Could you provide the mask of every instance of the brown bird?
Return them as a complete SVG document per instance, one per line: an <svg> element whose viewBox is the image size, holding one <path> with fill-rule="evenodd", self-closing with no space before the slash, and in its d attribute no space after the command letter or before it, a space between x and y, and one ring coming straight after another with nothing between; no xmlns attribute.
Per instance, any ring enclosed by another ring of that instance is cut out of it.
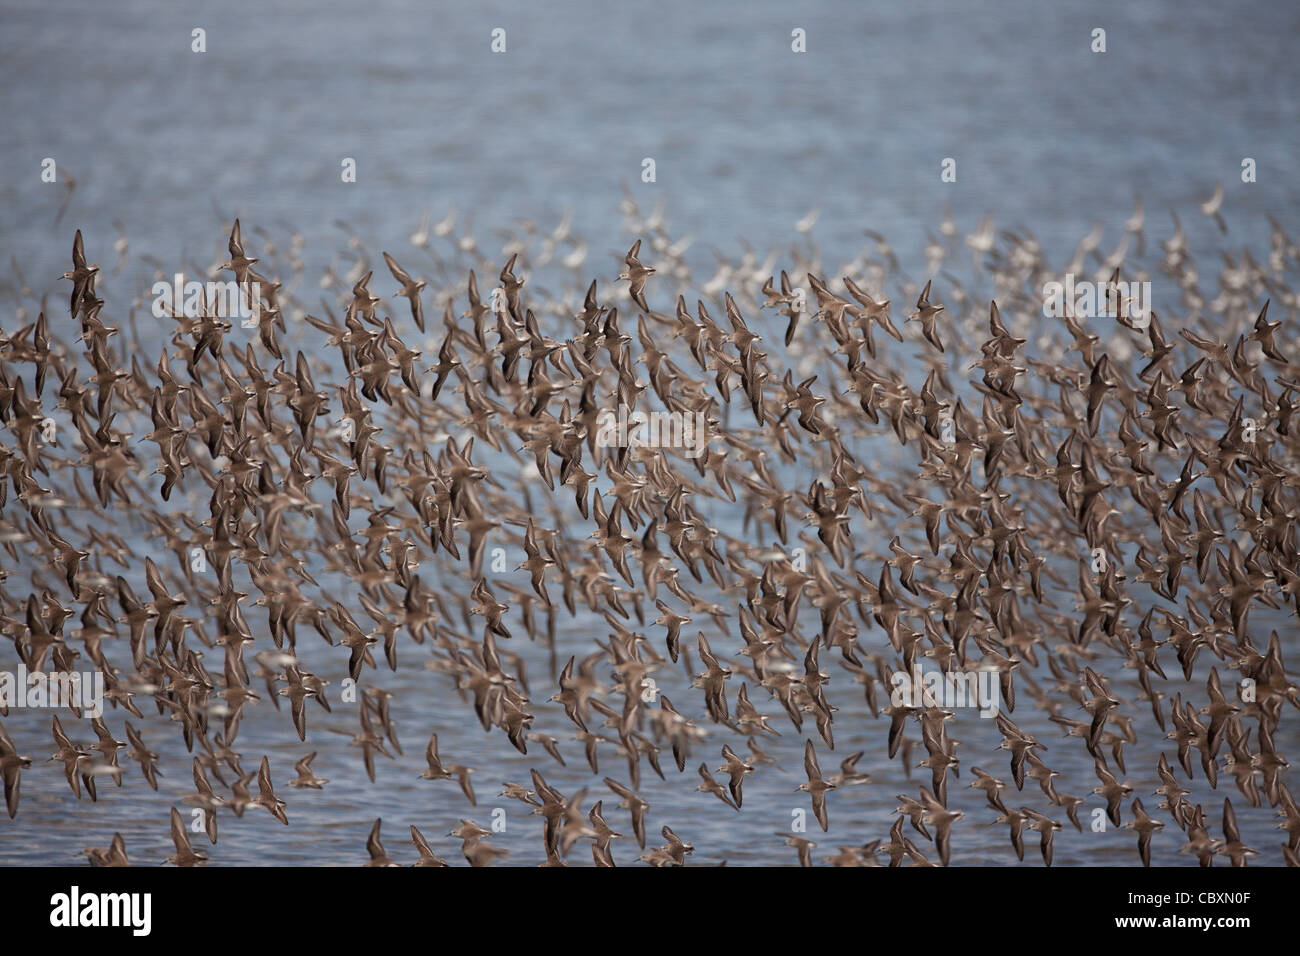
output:
<svg viewBox="0 0 1300 956"><path fill-rule="evenodd" d="M928 281L918 298L915 311L908 316L909 321L916 321L921 322L923 337L940 352L945 351L942 342L937 332L936 323L936 316L946 308L942 305L932 305L929 299L932 281Z"/></svg>
<svg viewBox="0 0 1300 956"><path fill-rule="evenodd" d="M1135 799L1130 807L1134 818L1123 825L1127 828L1134 829L1138 834L1138 851L1144 867L1150 867L1151 847L1152 835L1164 828L1164 822L1153 820L1147 815L1140 799Z"/></svg>
<svg viewBox="0 0 1300 956"><path fill-rule="evenodd" d="M420 855L420 859L412 865L416 867L448 867L446 861L439 857L430 847L422 833L414 826L410 826L410 833L412 841Z"/></svg>
<svg viewBox="0 0 1300 956"><path fill-rule="evenodd" d="M382 819L376 819L367 837L366 848L370 858L363 866L368 867L392 867L401 866L388 856L381 843L380 834Z"/></svg>
<svg viewBox="0 0 1300 956"><path fill-rule="evenodd" d="M731 808L740 810L729 795L727 790L712 777L706 763L701 763L697 770L702 782L697 787L697 791L711 793Z"/></svg>
<svg viewBox="0 0 1300 956"><path fill-rule="evenodd" d="M421 332L425 331L424 315L419 293L426 287L426 282L422 280L415 280L385 251L382 256L394 278L401 286L397 294L408 299L413 320Z"/></svg>
<svg viewBox="0 0 1300 956"><path fill-rule="evenodd" d="M799 862L801 867L812 867L812 850L816 848L817 844L798 834L775 832L776 836L783 837L785 845L795 848L798 854Z"/></svg>
<svg viewBox="0 0 1300 956"><path fill-rule="evenodd" d="M200 851L194 851L191 846L182 817L179 812L173 807L170 812L170 823L171 836L176 852L163 862L171 863L179 867L187 867L206 862L208 856Z"/></svg>
<svg viewBox="0 0 1300 956"><path fill-rule="evenodd" d="M294 764L294 768L297 773L297 777L289 781L289 786L298 789L305 788L320 790L330 781L326 778L321 778L315 775L311 768L311 764L318 753L314 751Z"/></svg>
<svg viewBox="0 0 1300 956"><path fill-rule="evenodd" d="M1225 798L1223 816L1223 830L1225 839L1216 852L1228 857L1233 867L1244 867L1248 858L1258 856L1257 851L1245 845L1241 840L1235 812L1229 799Z"/></svg>
<svg viewBox="0 0 1300 956"><path fill-rule="evenodd" d="M10 820L16 816L19 799L21 770L29 768L32 764L31 759L19 754L2 726L0 726L0 775L3 779L6 805Z"/></svg>
<svg viewBox="0 0 1300 956"><path fill-rule="evenodd" d="M799 785L798 790L810 794L815 815L824 832L828 830L828 817L826 803L826 793L830 790L835 789L834 785L826 781L822 777L815 750L811 740L806 740L804 756L804 766L808 781Z"/></svg>
<svg viewBox="0 0 1300 956"><path fill-rule="evenodd" d="M1027 808L1020 808L1030 828L1040 833L1040 849L1046 867L1051 867L1054 852L1053 843L1055 832L1062 829L1062 825L1042 814Z"/></svg>
<svg viewBox="0 0 1300 956"><path fill-rule="evenodd" d="M82 854L87 856L91 867L130 867L130 862L126 850L124 840L120 833L114 833L110 846L106 849L93 847L83 850Z"/></svg>
<svg viewBox="0 0 1300 956"><path fill-rule="evenodd" d="M942 865L947 866L950 858L951 829L952 824L964 816L963 812L958 810L948 810L927 788L920 788L922 805L924 809L926 822L934 827L934 838L936 847L939 852ZM1047 850L1044 858L1048 856Z"/></svg>
<svg viewBox="0 0 1300 956"><path fill-rule="evenodd" d="M1126 783L1120 783L1109 770L1101 758L1096 758L1094 762L1096 775L1101 782L1099 786L1093 788L1092 792L1104 797L1107 802L1107 814L1112 824L1118 827L1121 823L1120 814L1121 801L1131 793L1133 788Z"/></svg>
<svg viewBox="0 0 1300 956"><path fill-rule="evenodd" d="M645 312L651 311L645 301L643 292L647 276L655 273L655 268L643 266L638 258L642 241L638 239L633 245L625 257L625 270L618 275L619 280L626 280L630 282L629 292L634 302Z"/></svg>

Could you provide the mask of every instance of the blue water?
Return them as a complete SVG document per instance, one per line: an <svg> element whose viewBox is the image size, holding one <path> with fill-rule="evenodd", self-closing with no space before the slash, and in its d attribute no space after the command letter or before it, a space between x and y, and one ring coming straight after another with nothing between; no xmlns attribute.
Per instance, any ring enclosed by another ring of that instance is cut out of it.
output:
<svg viewBox="0 0 1300 956"><path fill-rule="evenodd" d="M889 237L910 276L923 279L922 243L949 211L964 235L989 213L1000 227L1032 231L1058 262L1098 222L1109 250L1140 195L1152 239L1169 234L1169 209L1178 209L1196 248L1234 248L1266 239L1266 213L1297 231L1300 84L1293 58L1300 6L1274 3L1101 2L1068 12L1042 2L829 4L659 2L650 13L629 6L565 3L229 2L200 14L180 4L71 2L56 6L0 3L0 262L14 261L57 316L73 229L82 228L89 257L108 267L120 228L129 238L130 263L99 285L117 319L149 285L152 256L168 269L219 263L231 218L241 216L245 233L304 234L310 279L355 233L377 261L381 247L403 255L425 209L436 223L453 206L490 257L522 219L549 230L567 213L590 247L588 268L610 274L627 245L618 208L627 194L646 212L661 203L675 236L695 236L694 256L789 246L795 221L820 209L812 237L836 261L854 256L871 228ZM508 808L508 831L493 838L518 864L541 861L540 824L522 805L494 797L503 779L524 782L534 766L566 794L589 785L585 806L603 796L619 864L636 860L628 818L587 767L548 686L544 654L527 651L538 728L561 736L567 770L538 752L523 757L482 733L447 677L419 670L424 652L404 642L402 672L367 671L367 680L393 691L405 758L379 761L376 785L365 780L358 753L324 729L355 730L355 714L337 703L333 718L311 706L305 746L265 700L247 713L237 745L249 770L267 752L292 824L287 830L260 811L223 819L219 845L203 847L217 864L362 862L368 825L382 815L389 854L412 861L405 827L417 824L450 861L461 862L448 832L462 816L487 824L492 806ZM162 791L154 795L132 767L121 790L101 781L99 804L78 803L47 756L49 715L13 714L4 727L38 764L25 775L18 821L0 820L0 863L78 863L77 852L122 832L134 861L154 864L168 854L167 810L191 789L189 763L171 723L146 711L145 739L164 754ZM780 767L764 766L747 782L741 815L694 789L700 759L716 768L723 736L710 737L679 778L665 751L666 784L642 768L651 842L665 822L697 846L693 862L794 862L778 837L802 806L801 738L781 718ZM886 723L871 720L858 689L834 667L836 754L819 746L825 774L856 748L875 783L830 794L831 833L814 832L819 856L887 834L896 800L916 788L882 752ZM954 863L1014 863L1005 838L963 776L950 782L951 802L968 813L953 835ZM1137 862L1131 831L1077 834L1069 825L1057 838L1057 864ZM963 768L975 763L1010 781L993 723L962 712L949 731L963 742ZM1052 747L1049 761L1081 796L1094 784L1090 765L1023 699L1024 725ZM446 760L474 765L479 807L468 808L454 783L418 781L425 739L436 728ZM1143 743L1126 751L1130 780L1153 816L1157 738L1145 704L1133 703ZM1277 859L1271 815L1235 801L1247 841ZM604 622L585 618L561 629L560 659L589 648ZM289 791L292 762L315 748L323 793ZM341 677L339 655L305 633L300 648L320 673ZM1227 239L1195 210L1222 183ZM77 182L59 225L54 225L67 188L39 180L43 157ZM679 673L659 683L691 717L702 707ZM1195 862L1176 852L1182 836L1168 820L1154 862ZM1230 777L1212 794L1198 778L1191 800L1205 802L1213 823ZM627 780L622 759L604 754L600 774ZM17 280L0 276L9 330ZM1107 53L1089 52L1093 27L1107 30ZM358 182L340 183L342 158L356 159ZM507 30L507 53L490 53L490 31ZM791 53L791 29L807 30L807 53ZM957 183L940 182L940 161L957 160ZM1242 157L1257 161L1258 182L1241 182ZM206 29L207 53L189 51L193 28ZM641 182L643 158L655 159L657 182ZM1277 739L1280 751L1297 751L1294 731ZM1037 862L1036 835L1028 838L1026 860ZM1024 801L1044 804L1031 781Z"/></svg>

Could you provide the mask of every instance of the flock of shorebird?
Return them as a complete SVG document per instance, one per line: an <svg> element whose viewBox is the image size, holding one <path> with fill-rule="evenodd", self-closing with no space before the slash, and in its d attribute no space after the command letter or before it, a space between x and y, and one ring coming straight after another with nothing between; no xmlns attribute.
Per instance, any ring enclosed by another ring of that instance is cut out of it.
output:
<svg viewBox="0 0 1300 956"><path fill-rule="evenodd" d="M582 843L596 865L614 866L621 818L649 865L682 865L696 848L667 825L647 851L651 804L639 794L643 767L743 812L745 782L773 763L762 741L793 733L803 745L803 797L824 832L835 809L876 788L858 764L866 751L930 771L888 828L820 858L836 865L946 865L966 826L1006 826L1017 859L1030 829L1050 866L1055 834L1093 803L1136 836L1136 858L1149 865L1153 842L1213 861L1300 863L1300 810L1284 778L1285 716L1300 700L1282 655L1294 652L1300 599L1300 437L1294 241L1274 222L1266 256L1226 255L1210 290L1178 220L1150 275L1128 249L1145 238L1140 209L1113 253L1088 236L1063 272L1167 283L1167 302L1151 313L1045 318L1039 288L1055 277L1032 234L982 229L965 242L998 298L979 302L942 266L960 243L950 219L926 247L929 283L911 283L880 236L841 269L825 273L812 243L790 248L785 272L750 251L693 281L685 242L628 203L637 240L612 284L545 291L531 271L579 275L587 250L565 224L546 234L529 224L506 245L495 289L479 290L486 257L451 218L411 236L421 269L383 254L398 290L380 296L359 239L325 273L321 313L260 269L301 279L303 238L250 250L236 220L221 269L261 299L255 331L206 306L162 320L161 345L108 324L79 231L72 248L70 317L18 308L18 329L0 335L0 546L0 629L28 671L101 671L107 702L87 744L53 716L54 756L78 800L130 776L119 758L138 762L146 785L159 789L159 758L144 735L172 727L192 754L193 792L180 797L216 845L219 819L259 809L290 823L266 756L250 771L234 748L246 707L288 704L283 729L307 742L310 718L346 677L360 690L354 745L372 782L376 758L401 753L390 699L367 675L417 653L431 686L460 699L498 744L536 759L528 783L508 781L501 792L539 815L545 863L562 866ZM892 700L894 680L925 660L940 670L997 674L1000 747L959 758L955 728L976 717L936 703ZM598 442L601 413L620 408L704 415L709 446L696 458L669 444ZM546 761L564 762L562 728L534 729L535 713L566 722L619 816L585 788L565 795L544 779ZM40 739L13 740L0 724L0 767L10 819ZM472 866L504 857L492 831L467 818L452 833ZM423 779L455 782L473 807L472 767L445 760L432 727ZM1126 782L1125 750L1149 724L1154 794ZM1276 845L1246 846L1235 817L1244 804L1285 831ZM950 806L948 785L973 758L967 778L988 799L986 820ZM188 813L172 808L173 864L201 863ZM330 678L308 671L296 648L307 628L330 646ZM545 647L552 665L539 695L524 672L520 640ZM1026 699L1064 733L1049 746L1021 727ZM834 700L852 692L880 722L842 725ZM120 836L84 851L94 865L126 865L127 847ZM295 765L294 790L322 789L310 752ZM879 293L893 285L917 297L904 323ZM376 820L366 843L371 865L393 865ZM805 866L818 848L808 832L781 833ZM1205 806L1189 787L1219 789L1224 771L1237 792ZM1096 782L1049 766L1069 747ZM447 865L414 825L418 865ZM507 574L486 566L498 542L511 557ZM854 751L823 772L838 735ZM678 672L689 697L654 692ZM626 765L616 778L596 769L610 756Z"/></svg>

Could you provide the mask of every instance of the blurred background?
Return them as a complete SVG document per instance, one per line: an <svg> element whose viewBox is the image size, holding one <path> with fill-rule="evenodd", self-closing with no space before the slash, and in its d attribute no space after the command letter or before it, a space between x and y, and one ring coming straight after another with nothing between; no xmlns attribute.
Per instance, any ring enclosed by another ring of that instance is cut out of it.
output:
<svg viewBox="0 0 1300 956"><path fill-rule="evenodd" d="M364 239L394 250L414 230L425 208L439 221L452 206L471 220L481 246L522 218L546 226L568 211L596 254L619 247L617 205L626 189L646 209L661 201L674 232L696 236L701 249L776 245L811 210L821 210L814 236L851 256L868 228L885 234L909 261L948 209L964 231L992 212L999 226L1031 229L1050 253L1064 257L1096 222L1119 229L1141 195L1152 229L1168 230L1170 207L1186 211L1224 184L1224 217L1259 240L1268 234L1262 214L1291 215L1300 196L1293 163L1300 140L1300 75L1293 65L1300 6L1283 3L1190 3L1173 0L1103 0L1083 11L1027 0L978 4L917 0L904 3L660 2L647 14L622 4L299 0L272 4L68 0L54 12L42 4L1 3L0 242L34 280L63 272L73 228L82 227L92 259L125 229L133 250L163 259L215 254L235 214L249 227L299 230L316 242L336 243L341 219ZM39 180L45 156L77 181L64 220L53 226L67 189ZM939 182L944 157L958 160L957 183ZM339 181L343 157L357 159L357 183ZM1241 158L1257 160L1258 182L1241 183ZM1106 29L1107 53L1091 53L1091 31ZM506 30L507 53L489 52L494 28ZM191 53L191 30L205 29L207 53ZM656 159L656 183L640 182L644 157ZM806 30L807 53L791 52L793 28Z"/></svg>

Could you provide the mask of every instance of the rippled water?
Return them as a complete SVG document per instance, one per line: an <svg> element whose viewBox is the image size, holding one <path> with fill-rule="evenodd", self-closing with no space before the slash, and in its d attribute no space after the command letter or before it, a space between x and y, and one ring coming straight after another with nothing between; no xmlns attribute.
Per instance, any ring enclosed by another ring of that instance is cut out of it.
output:
<svg viewBox="0 0 1300 956"><path fill-rule="evenodd" d="M218 257L229 220L310 237L309 260L320 266L346 239L340 219L373 248L403 249L423 210L460 209L486 251L523 218L548 228L568 211L602 273L622 254L617 205L627 189L645 209L662 200L676 234L693 234L703 263L713 246L735 253L740 236L760 250L790 242L794 221L819 208L814 238L847 259L870 227L889 236L911 276L922 273L921 242L948 209L965 232L988 212L1003 226L1032 230L1059 260L1095 222L1107 222L1106 249L1141 194L1152 229L1167 234L1167 208L1179 208L1196 245L1263 240L1268 212L1296 232L1300 98L1292 50L1300 8L1284 4L1101 3L1067 14L1040 3L819 4L804 12L767 0L734 4L660 3L649 16L624 5L481 3L436 10L423 3L227 3L200 16L172 3L105 4L91 1L48 7L0 3L0 96L7 127L0 141L0 254L17 262L38 294L57 290L74 228L82 228L92 258L111 263L118 222L130 238L131 265L100 283L112 311L146 289L145 255L177 267ZM403 638L401 671L367 671L368 682L391 690L405 757L378 761L376 784L366 781L358 753L326 729L355 730L355 714L336 700L334 716L309 707L309 742L301 745L268 700L247 710L237 744L249 768L266 752L292 824L287 830L260 811L222 819L214 864L360 863L370 822L382 815L389 854L409 862L406 826L418 825L441 854L460 862L449 830L464 816L487 824L493 807L506 807L508 830L493 839L519 864L540 861L540 821L496 794L502 780L525 781L532 766L566 794L589 785L587 802L604 797L607 821L631 837L626 815L585 766L580 743L561 738L567 769L538 752L524 757L483 733L447 677L418 669L427 653ZM164 755L162 791L150 792L132 765L121 790L101 781L99 803L77 802L47 755L49 715L14 713L3 723L22 751L34 757L17 821L0 820L0 863L78 863L77 852L121 832L136 863L160 862L169 852L167 809L191 789L190 762L171 723L146 712L145 739ZM717 767L722 738L712 736L678 777L665 752L666 784L642 768L651 841L665 822L697 846L692 862L794 862L773 832L789 829L792 809L804 807L800 737L783 721L768 751L781 760L747 780L742 814L693 789L699 759ZM873 784L834 792L817 856L885 835L909 780L883 753L887 721L872 719L859 690L831 664L838 756L862 749ZM963 775L950 783L951 804L968 814L953 836L953 863L1014 863L1005 836ZM1132 832L1077 833L1069 825L1057 838L1057 864L1137 862ZM1093 785L1090 760L1023 698L1015 719L1045 742L1071 793ZM960 710L950 728L964 760L1010 779L994 723ZM1134 704L1140 743L1127 749L1128 779L1154 816L1155 760L1163 744L1145 704ZM479 807L468 808L454 783L417 780L429 731L438 731L444 759L474 765ZM560 734L569 725L553 703L545 652L526 650L538 729ZM558 658L588 651L606 624L583 616L560 629ZM1237 802L1245 841L1277 857L1270 815ZM346 659L306 632L299 644L310 668L339 682ZM315 748L324 792L290 792L291 763ZM64 218L53 224L66 190L39 182L40 160L49 155L78 183ZM1225 241L1194 210L1221 181L1231 233ZM699 693L664 671L659 684L688 716L701 717ZM1155 864L1187 863L1172 823L1154 842ZM1214 795L1198 776L1189 800L1205 803L1213 821L1230 779ZM1277 748L1297 753L1296 721L1284 721ZM489 54L489 30L507 28L508 54ZM604 754L599 774L627 780L624 763ZM1246 186L1237 175L1244 156L1257 160L1258 182ZM1109 53L1089 53L1089 31L1107 28ZM357 159L359 182L339 183L340 158ZM790 53L791 28L808 30L808 54ZM958 159L958 183L938 181L943 157ZM206 28L208 53L190 53L190 29ZM1121 696L1137 698L1130 671L1113 674ZM655 158L658 182L640 183L641 160ZM1288 660L1300 654L1292 621L1284 623ZM636 859L630 838L614 845L620 864ZM1027 861L1037 862L1036 836L1028 836ZM827 775L838 758L819 746ZM1024 802L1044 805L1031 781Z"/></svg>

